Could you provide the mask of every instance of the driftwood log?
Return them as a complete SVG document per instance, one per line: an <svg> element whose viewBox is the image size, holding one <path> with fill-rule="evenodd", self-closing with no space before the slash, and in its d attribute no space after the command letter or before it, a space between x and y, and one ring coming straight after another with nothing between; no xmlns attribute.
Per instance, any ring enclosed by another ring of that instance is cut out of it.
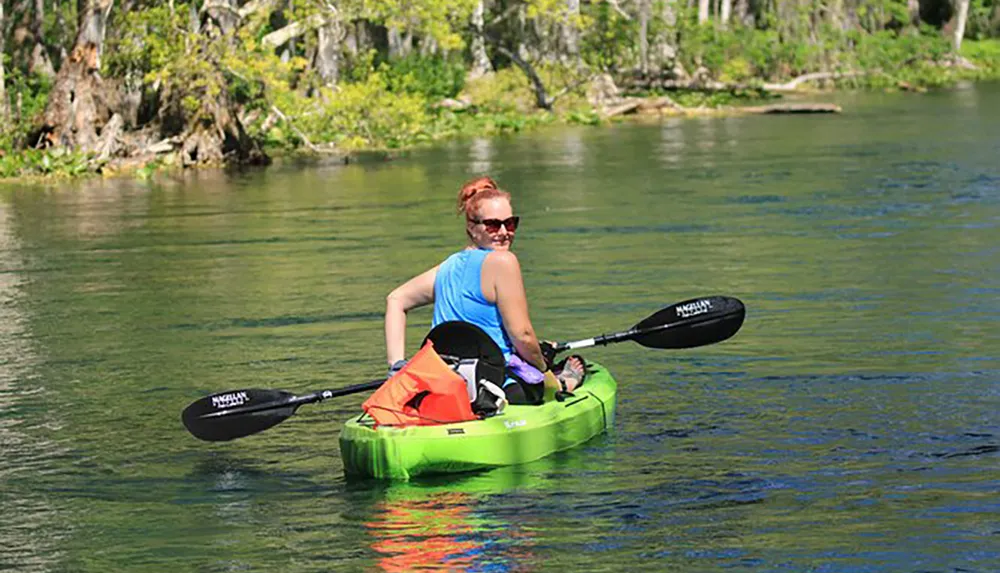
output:
<svg viewBox="0 0 1000 573"><path fill-rule="evenodd" d="M710 79L701 75L688 79L681 79L674 77L672 73L650 74L634 73L620 78L621 87L626 91L659 89L666 91L675 91L684 90L708 92L747 91L783 92L796 91L805 84L811 82L844 79L878 73L878 71L847 71L843 72L817 72L800 75L785 83L744 84L738 83L726 83Z"/></svg>
<svg viewBox="0 0 1000 573"><path fill-rule="evenodd" d="M737 107L732 109L738 112L752 114L808 114L831 113L841 113L842 109L838 105L826 103L801 103L799 104L777 104L762 106Z"/></svg>

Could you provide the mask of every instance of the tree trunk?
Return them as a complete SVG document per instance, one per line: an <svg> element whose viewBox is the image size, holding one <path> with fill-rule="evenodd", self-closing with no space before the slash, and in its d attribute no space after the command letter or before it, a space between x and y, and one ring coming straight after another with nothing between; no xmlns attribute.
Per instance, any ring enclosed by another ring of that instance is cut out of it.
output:
<svg viewBox="0 0 1000 573"><path fill-rule="evenodd" d="M206 14L222 33L227 35L234 31L239 23L240 16L236 6L235 0L206 0L202 8L202 13Z"/></svg>
<svg viewBox="0 0 1000 573"><path fill-rule="evenodd" d="M580 0L566 0L566 13L561 26L563 49L564 56L569 63L576 64L579 60L579 32L577 25L580 13Z"/></svg>
<svg viewBox="0 0 1000 573"><path fill-rule="evenodd" d="M34 42L29 16L32 12L32 0L15 0L11 5L8 13L9 25L12 29L10 35L12 41L10 47L12 55L11 63L13 68L26 67L30 62L30 57Z"/></svg>
<svg viewBox="0 0 1000 573"><path fill-rule="evenodd" d="M651 64L652 69L671 70L676 77L686 77L686 72L679 65L677 61L677 16L675 0L666 0L662 5L661 17L664 25L660 34L656 36L653 47L653 60Z"/></svg>
<svg viewBox="0 0 1000 573"><path fill-rule="evenodd" d="M497 46L496 50L506 56L525 73L531 83L536 100L536 104L539 109L551 110L552 102L548 97L544 84L531 65L520 57L502 46Z"/></svg>
<svg viewBox="0 0 1000 573"><path fill-rule="evenodd" d="M639 45L640 69L644 76L649 70L649 50L648 31L651 8L650 3L651 0L640 0L639 7Z"/></svg>
<svg viewBox="0 0 1000 573"><path fill-rule="evenodd" d="M33 15L31 28L35 43L32 52L29 68L30 71L50 78L56 76L46 48L43 34L44 16L44 0L34 0Z"/></svg>
<svg viewBox="0 0 1000 573"><path fill-rule="evenodd" d="M350 57L351 60L356 59L359 53L360 53L359 26L357 22L347 22L347 32L344 41L345 48Z"/></svg>
<svg viewBox="0 0 1000 573"><path fill-rule="evenodd" d="M910 25L915 27L919 27L920 23L920 4L919 0L907 0L907 7L910 21Z"/></svg>
<svg viewBox="0 0 1000 573"><path fill-rule="evenodd" d="M51 92L36 139L31 144L46 147L51 145L75 148L85 151L90 150L97 140L99 127L103 126L109 116L104 87L99 74L100 60L103 49L106 25L114 0L80 0L86 2L79 15L79 30L71 54L63 61Z"/></svg>
<svg viewBox="0 0 1000 573"><path fill-rule="evenodd" d="M472 62L472 67L470 71L469 78L474 79L481 77L492 71L492 66L485 47L486 44L484 36L485 14L485 0L479 0L474 9L471 18L471 25L473 29L473 35L470 47Z"/></svg>
<svg viewBox="0 0 1000 573"><path fill-rule="evenodd" d="M431 57L440 53L447 57L448 51L440 49L436 40L432 36L423 37L420 43L420 55L423 57Z"/></svg>
<svg viewBox="0 0 1000 573"><path fill-rule="evenodd" d="M736 3L734 11L734 15L737 22L742 26L748 26L752 27L754 24L751 19L749 1L747 0L736 0Z"/></svg>
<svg viewBox="0 0 1000 573"><path fill-rule="evenodd" d="M9 109L9 102L6 90L5 83L4 55L5 53L5 35L4 8L3 1L0 0L0 125L4 126L8 125Z"/></svg>
<svg viewBox="0 0 1000 573"><path fill-rule="evenodd" d="M953 40L954 50L957 54L960 49L964 35L967 21L969 6L969 0L957 0L957 14Z"/></svg>
<svg viewBox="0 0 1000 573"><path fill-rule="evenodd" d="M710 0L699 0L698 5L698 24L703 25L708 22L709 16Z"/></svg>
<svg viewBox="0 0 1000 573"><path fill-rule="evenodd" d="M315 67L325 87L334 87L339 79L340 63L340 51L343 38L343 28L338 19L327 23L318 29L318 45L316 53Z"/></svg>
<svg viewBox="0 0 1000 573"><path fill-rule="evenodd" d="M721 3L719 19L720 25L723 30L727 29L728 27L732 9L732 0L721 0Z"/></svg>
<svg viewBox="0 0 1000 573"><path fill-rule="evenodd" d="M392 27L387 30L389 56L391 59L402 58L408 56L412 50L412 36L405 34L397 27Z"/></svg>
<svg viewBox="0 0 1000 573"><path fill-rule="evenodd" d="M530 33L526 7L523 3L519 3L517 9L516 25L513 30L514 34L514 51L518 57L525 60L531 58L532 51L529 49L528 44L525 40L529 33Z"/></svg>

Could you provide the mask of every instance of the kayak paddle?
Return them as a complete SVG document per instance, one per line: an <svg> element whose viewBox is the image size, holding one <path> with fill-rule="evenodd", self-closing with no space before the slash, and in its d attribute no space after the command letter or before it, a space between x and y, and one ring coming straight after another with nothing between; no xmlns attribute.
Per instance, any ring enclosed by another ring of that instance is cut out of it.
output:
<svg viewBox="0 0 1000 573"><path fill-rule="evenodd" d="M661 349L680 349L698 347L723 341L731 337L740 329L745 317L745 306L739 299L723 296L711 296L684 301L664 308L636 324L626 331L601 335L594 338L556 344L554 348L556 353L569 350L626 341L634 341L645 347Z"/></svg>
<svg viewBox="0 0 1000 573"><path fill-rule="evenodd" d="M236 390L214 394L195 401L182 411L182 422L192 435L206 441L226 441L260 432L276 425L293 415L300 405L313 403L336 397L378 389L385 380L380 379L335 390L318 391L299 396L279 390L257 389Z"/></svg>
<svg viewBox="0 0 1000 573"><path fill-rule="evenodd" d="M299 396L280 390L256 389L233 390L208 396L191 403L182 413L183 424L193 436L206 441L226 441L254 434L275 426L293 415L299 406L328 399L377 389L385 381L381 379L333 390L322 390ZM555 346L556 352L630 340L648 348L669 349L691 348L723 341L734 335L742 325L745 315L745 306L737 298L713 296L685 301L662 309L625 331L573 342L560 343Z"/></svg>

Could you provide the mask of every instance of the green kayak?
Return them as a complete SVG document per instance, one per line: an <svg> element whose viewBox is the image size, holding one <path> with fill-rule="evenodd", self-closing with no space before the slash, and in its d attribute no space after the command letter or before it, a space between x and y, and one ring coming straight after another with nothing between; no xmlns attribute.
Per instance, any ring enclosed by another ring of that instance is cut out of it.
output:
<svg viewBox="0 0 1000 573"><path fill-rule="evenodd" d="M454 473L530 462L583 443L611 427L614 419L617 384L608 371L597 363L588 362L588 375L584 385L562 401L553 400L538 406L508 406L501 414L482 420L440 425L399 427L387 426L374 427L373 422L366 414L345 422L340 437L340 449L346 476L404 480L421 475Z"/></svg>

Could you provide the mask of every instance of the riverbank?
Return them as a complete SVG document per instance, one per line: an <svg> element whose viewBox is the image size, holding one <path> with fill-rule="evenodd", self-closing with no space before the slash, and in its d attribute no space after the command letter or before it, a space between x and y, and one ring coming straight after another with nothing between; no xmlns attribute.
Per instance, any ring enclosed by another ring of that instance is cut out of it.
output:
<svg viewBox="0 0 1000 573"><path fill-rule="evenodd" d="M527 82L521 70L509 67L473 80L465 80L455 97L429 99L427 95L400 88L390 72L374 73L364 82L342 85L337 94L338 102L318 106L303 99L289 101L286 111L273 104L268 114L252 108L241 118L268 158L285 161L314 157L329 163L390 159L408 150L455 137L512 134L549 125L600 125L632 117L686 117L784 113L841 113L839 106L823 102L825 95L844 90L904 91L921 93L936 89L946 89L960 82L1000 80L1000 40L965 41L960 57L945 54L935 61L912 61L889 72L882 68L805 74L775 82L747 76L730 59L726 73L699 71L679 81L674 74L620 74L616 80L606 73L574 78L559 69L540 69L538 82ZM12 136L0 140L0 182L41 181L89 176L149 178L159 173L194 167L221 167L218 163L185 165L176 152L177 143L170 138L151 142L145 152L124 157L95 153L79 153L60 148L15 150L18 144ZM539 90L543 86L567 86L551 95ZM539 99L546 100L546 109L540 109ZM25 123L20 110L16 123ZM296 113L288 110L313 105ZM39 102L33 102L34 112L41 108Z"/></svg>

